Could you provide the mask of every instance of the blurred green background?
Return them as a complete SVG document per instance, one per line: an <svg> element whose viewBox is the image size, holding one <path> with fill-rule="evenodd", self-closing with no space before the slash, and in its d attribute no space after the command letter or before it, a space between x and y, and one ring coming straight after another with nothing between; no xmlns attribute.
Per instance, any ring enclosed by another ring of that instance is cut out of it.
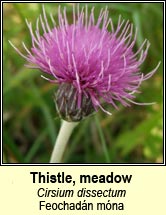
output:
<svg viewBox="0 0 166 215"><path fill-rule="evenodd" d="M63 162L68 163L157 163L163 162L163 141L162 109L163 73L162 69L163 55L163 7L162 3L107 3L115 27L120 13L125 20L129 19L139 29L136 47L138 48L145 38L149 40L151 45L147 59L141 69L145 74L150 71L161 61L160 67L155 75L150 79L144 82L141 87L142 94L138 94L136 101L141 102L151 102L155 101L156 105L146 106L139 106L133 105L129 108L120 107L119 112L109 105L105 108L113 113L111 117L100 111L96 114L82 121L73 133L71 137L65 153ZM42 3L3 3L3 30L4 34L3 43L3 162L10 163L48 163L50 156L60 125L60 120L57 115L53 100L53 94L57 87L41 78L42 73L38 70L34 70L24 67L25 60L20 57L10 45L8 40L11 40L18 48L24 52L21 43L23 40L29 49L31 46L30 34L25 22L25 18L32 22L34 27L38 16L42 13ZM52 13L57 20L58 3L46 3L45 7L47 14ZM95 16L97 17L101 8L107 5L103 3L88 3L88 9L95 5ZM69 20L72 19L72 3L61 3L61 5L66 7Z"/></svg>

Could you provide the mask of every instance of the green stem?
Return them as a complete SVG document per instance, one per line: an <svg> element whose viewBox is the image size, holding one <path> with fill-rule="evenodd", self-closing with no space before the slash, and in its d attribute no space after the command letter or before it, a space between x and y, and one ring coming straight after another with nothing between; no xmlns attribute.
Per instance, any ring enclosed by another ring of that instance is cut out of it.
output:
<svg viewBox="0 0 166 215"><path fill-rule="evenodd" d="M62 123L57 139L51 156L50 163L58 163L62 162L63 153L64 153L67 143L71 135L73 130L76 126L79 123L75 122L68 122L63 120Z"/></svg>
<svg viewBox="0 0 166 215"><path fill-rule="evenodd" d="M107 147L104 136L102 130L100 123L97 116L95 116L96 125L98 130L101 141L102 146L105 157L106 163L110 163L110 159Z"/></svg>

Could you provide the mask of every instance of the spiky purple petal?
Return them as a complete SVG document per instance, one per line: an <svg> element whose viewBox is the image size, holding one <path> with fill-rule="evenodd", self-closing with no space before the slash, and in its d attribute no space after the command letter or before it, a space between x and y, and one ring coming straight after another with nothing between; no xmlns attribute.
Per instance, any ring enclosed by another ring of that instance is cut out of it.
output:
<svg viewBox="0 0 166 215"><path fill-rule="evenodd" d="M145 75L140 72L140 67L146 58L150 44L147 40L144 41L138 50L134 53L134 48L137 36L137 28L134 34L133 31L133 25L119 17L118 23L116 28L114 27L112 19L107 17L109 14L107 8L105 10L101 10L98 18L95 22L94 13L94 8L92 8L89 16L87 6L80 10L78 4L78 7L73 6L73 24L69 24L67 19L66 8L61 13L61 8L58 9L58 18L59 22L57 26L52 15L50 15L54 28L50 27L45 11L43 6L43 17L41 14L36 23L36 30L33 32L31 23L26 22L31 34L32 42L32 46L30 50L23 44L27 54L23 55L16 47L14 47L17 52L29 62L31 67L38 68L47 74L52 75L55 81L43 76L47 80L53 83L69 83L75 87L78 101L77 102L79 108L81 106L82 96L90 97L95 109L100 108L106 112L101 105L104 101L111 104L117 109L116 101L127 107L132 103L139 104L133 101L135 97L134 93L139 93L138 89L143 81L148 79L155 73L159 66L159 63L153 71ZM108 31L108 27L111 27L111 32ZM41 27L43 34L39 33Z"/></svg>

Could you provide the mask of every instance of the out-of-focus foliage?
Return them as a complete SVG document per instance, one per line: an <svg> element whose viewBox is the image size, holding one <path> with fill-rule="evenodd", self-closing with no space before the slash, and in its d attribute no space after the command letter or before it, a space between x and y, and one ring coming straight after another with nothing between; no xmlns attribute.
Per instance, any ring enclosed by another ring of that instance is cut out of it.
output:
<svg viewBox="0 0 166 215"><path fill-rule="evenodd" d="M137 41L137 48L146 37L151 44L148 56L141 70L146 73L153 69L160 60L161 65L156 74L150 79L143 83L141 87L142 93L137 96L137 102L151 102L155 100L156 104L151 106L139 106L133 105L129 108L119 107L119 111L115 110L110 106L105 107L113 113L111 117L100 111L96 114L81 122L72 135L69 142L64 158L64 162L71 163L103 163L107 162L114 163L161 163L163 160L162 104L163 78L162 79L163 42L163 31L162 27L163 15L162 3L88 3L89 11L94 5L96 18L101 8L107 6L115 26L120 14L124 19L128 19L139 29ZM25 18L32 22L35 26L37 18L42 11L42 3L5 3L3 6L3 31L4 35L3 42L3 135L4 162L11 163L48 163L52 148L54 144L60 125L60 119L58 118L53 99L53 94L57 87L41 78L41 71L29 69L23 66L26 62L15 51L10 45L8 40L10 40L21 50L23 50L21 43L23 41L26 43L27 47L31 47L31 40L29 32L25 22ZM58 4L54 3L46 3L45 8L47 13L53 13L55 18L57 18ZM72 20L72 3L61 3L62 7L66 6L69 20Z"/></svg>

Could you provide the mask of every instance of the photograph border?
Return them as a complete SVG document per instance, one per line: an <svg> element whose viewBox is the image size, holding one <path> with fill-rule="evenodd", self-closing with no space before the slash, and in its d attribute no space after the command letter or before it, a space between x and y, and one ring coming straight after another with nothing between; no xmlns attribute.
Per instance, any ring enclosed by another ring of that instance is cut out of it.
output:
<svg viewBox="0 0 166 215"><path fill-rule="evenodd" d="M90 1L78 1L74 2L62 1L1 1L1 66L1 116L1 149L0 147L1 154L0 152L1 157L0 162L0 166L166 166L165 157L165 149L166 151L165 144L165 94L165 1L103 1L105 2L101 1L98 2L94 1L88 2ZM128 163L130 164L124 163L108 163L110 164L104 163L80 163L76 164L70 163L57 163L53 164L45 163L17 163L3 163L3 98L3 48L3 42L4 38L3 31L3 4L5 4L6 3L56 3L162 3L163 5L163 62L163 91L163 140L163 162L161 163Z"/></svg>

